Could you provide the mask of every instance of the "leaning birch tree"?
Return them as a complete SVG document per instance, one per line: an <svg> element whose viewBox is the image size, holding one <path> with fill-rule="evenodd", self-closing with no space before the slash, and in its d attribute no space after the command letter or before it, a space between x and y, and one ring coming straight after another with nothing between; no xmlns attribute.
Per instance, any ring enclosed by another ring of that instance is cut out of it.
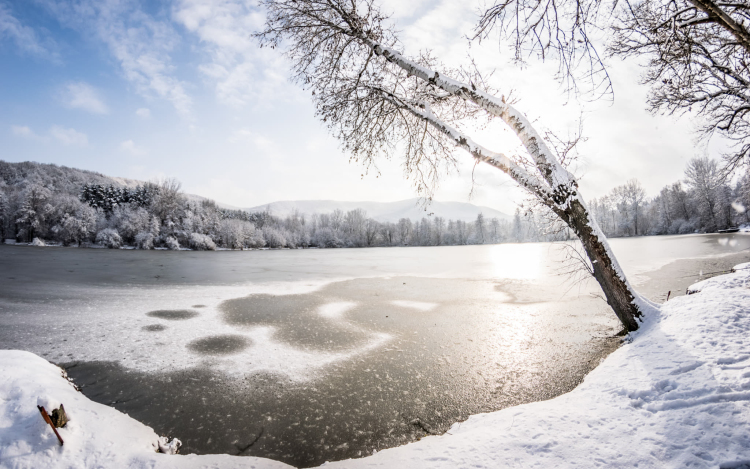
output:
<svg viewBox="0 0 750 469"><path fill-rule="evenodd" d="M443 170L457 161L456 147L478 162L487 164L505 173L573 230L580 240L591 263L591 272L600 285L610 306L628 331L636 330L649 303L631 287L612 252L605 237L585 204L574 176L567 170L524 114L487 86L476 71L440 69L438 61L426 52L410 57L402 50L396 33L373 0L263 0L267 15L265 29L255 35L262 47L283 47L292 62L294 80L312 91L318 115L353 158L369 167L378 156L402 155L408 175L416 182L418 192L428 197ZM515 133L526 151L510 156L490 149L475 142L465 129L467 124L482 118L502 121Z"/></svg>

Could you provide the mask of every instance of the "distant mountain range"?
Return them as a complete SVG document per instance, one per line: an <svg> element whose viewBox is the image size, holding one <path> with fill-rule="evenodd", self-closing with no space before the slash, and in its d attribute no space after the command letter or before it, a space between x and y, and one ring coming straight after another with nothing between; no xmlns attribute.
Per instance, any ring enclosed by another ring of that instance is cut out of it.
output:
<svg viewBox="0 0 750 469"><path fill-rule="evenodd" d="M422 207L419 203L420 199L414 198L393 202L365 202L322 200L279 201L244 209L251 212L268 211L273 215L279 217L285 217L295 210L307 216L317 213L329 213L339 209L345 212L360 208L367 212L367 216L381 222L396 222L402 218L417 220L429 215L442 217L447 220L460 220L469 222L476 220L478 214L482 213L488 220L494 218L509 220L510 216L495 209L463 202L448 202L434 201L426 207Z"/></svg>

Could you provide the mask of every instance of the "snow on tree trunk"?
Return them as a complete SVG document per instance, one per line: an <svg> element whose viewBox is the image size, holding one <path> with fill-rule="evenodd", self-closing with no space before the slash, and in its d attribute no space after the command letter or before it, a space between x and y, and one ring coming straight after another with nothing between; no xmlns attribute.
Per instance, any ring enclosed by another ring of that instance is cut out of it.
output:
<svg viewBox="0 0 750 469"><path fill-rule="evenodd" d="M580 240L592 264L593 275L601 287L605 295L607 302L628 331L638 330L638 320L642 315L636 303L637 294L628 283L609 247L608 242L582 202L578 199L574 199L560 217L574 230Z"/></svg>

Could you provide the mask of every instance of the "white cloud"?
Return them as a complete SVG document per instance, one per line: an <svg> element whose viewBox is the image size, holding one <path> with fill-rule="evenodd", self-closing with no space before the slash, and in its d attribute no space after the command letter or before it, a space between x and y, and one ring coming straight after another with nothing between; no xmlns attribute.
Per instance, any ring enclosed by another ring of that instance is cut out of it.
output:
<svg viewBox="0 0 750 469"><path fill-rule="evenodd" d="M143 148L136 145L133 140L127 140L120 143L120 148L121 150L129 153L134 156L141 156L146 154L149 152Z"/></svg>
<svg viewBox="0 0 750 469"><path fill-rule="evenodd" d="M138 108L140 109L136 110L136 115L141 118L144 119L149 119L151 116L151 111L147 108Z"/></svg>
<svg viewBox="0 0 750 469"><path fill-rule="evenodd" d="M51 50L54 46L54 42L49 40L45 41L41 39L37 33L31 28L23 25L20 21L11 14L10 8L3 4L0 4L0 40L7 38L14 42L19 52L39 57L49 58L55 61L59 60L57 53Z"/></svg>
<svg viewBox="0 0 750 469"><path fill-rule="evenodd" d="M30 138L37 137L35 133L27 126L22 126L12 125L11 130L14 135L19 136L26 138Z"/></svg>
<svg viewBox="0 0 750 469"><path fill-rule="evenodd" d="M84 82L77 82L66 85L62 95L62 100L67 107L77 109L81 109L96 114L106 114L110 111L99 95L99 92L92 86Z"/></svg>
<svg viewBox="0 0 750 469"><path fill-rule="evenodd" d="M257 132L250 129L241 129L234 131L228 140L229 143L238 144L236 143L251 144L266 157L276 158L284 153L276 144L276 142Z"/></svg>
<svg viewBox="0 0 750 469"><path fill-rule="evenodd" d="M297 100L302 99L302 92L288 81L289 67L282 55L268 48L261 49L249 33L261 29L264 22L263 12L244 1L230 0L218 2L211 0L181 0L174 9L174 18L189 31L197 35L207 52L209 60L199 66L199 70L215 83L215 90L217 97L222 103L237 107L251 103L255 104L270 97Z"/></svg>
<svg viewBox="0 0 750 469"><path fill-rule="evenodd" d="M64 128L64 127L55 125L51 128L50 133L53 137L65 145L88 146L88 139L86 134L77 131L71 128Z"/></svg>
<svg viewBox="0 0 750 469"><path fill-rule="evenodd" d="M148 96L154 95L171 102L178 114L187 119L191 119L192 100L186 91L184 82L175 78L170 54L179 42L179 36L170 23L157 20L140 9L138 3L125 1L105 2L90 0L75 1L63 0L51 0L44 5L64 24L80 30L86 34L92 34L106 45L119 63L123 74L127 80L134 84L140 94Z"/></svg>

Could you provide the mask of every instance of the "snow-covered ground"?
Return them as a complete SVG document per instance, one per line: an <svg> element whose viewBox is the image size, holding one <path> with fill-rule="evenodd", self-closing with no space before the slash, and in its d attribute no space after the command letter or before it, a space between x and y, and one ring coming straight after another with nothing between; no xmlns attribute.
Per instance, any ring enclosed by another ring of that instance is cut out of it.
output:
<svg viewBox="0 0 750 469"><path fill-rule="evenodd" d="M699 293L674 299L663 305L628 342L603 361L575 390L557 398L470 417L466 422L455 424L446 435L427 437L413 444L382 451L367 458L329 463L330 467L478 468L517 467L644 467L669 468L698 467L732 469L750 468L750 263L736 266L736 272L700 282L690 287ZM0 468L73 467L173 467L272 468L289 466L271 460L223 455L167 455L156 453L157 436L150 428L109 407L89 401L62 377L60 369L29 352L0 350ZM71 422L59 432L66 442L62 448L35 408L39 402L50 408L60 402L64 403Z"/></svg>

